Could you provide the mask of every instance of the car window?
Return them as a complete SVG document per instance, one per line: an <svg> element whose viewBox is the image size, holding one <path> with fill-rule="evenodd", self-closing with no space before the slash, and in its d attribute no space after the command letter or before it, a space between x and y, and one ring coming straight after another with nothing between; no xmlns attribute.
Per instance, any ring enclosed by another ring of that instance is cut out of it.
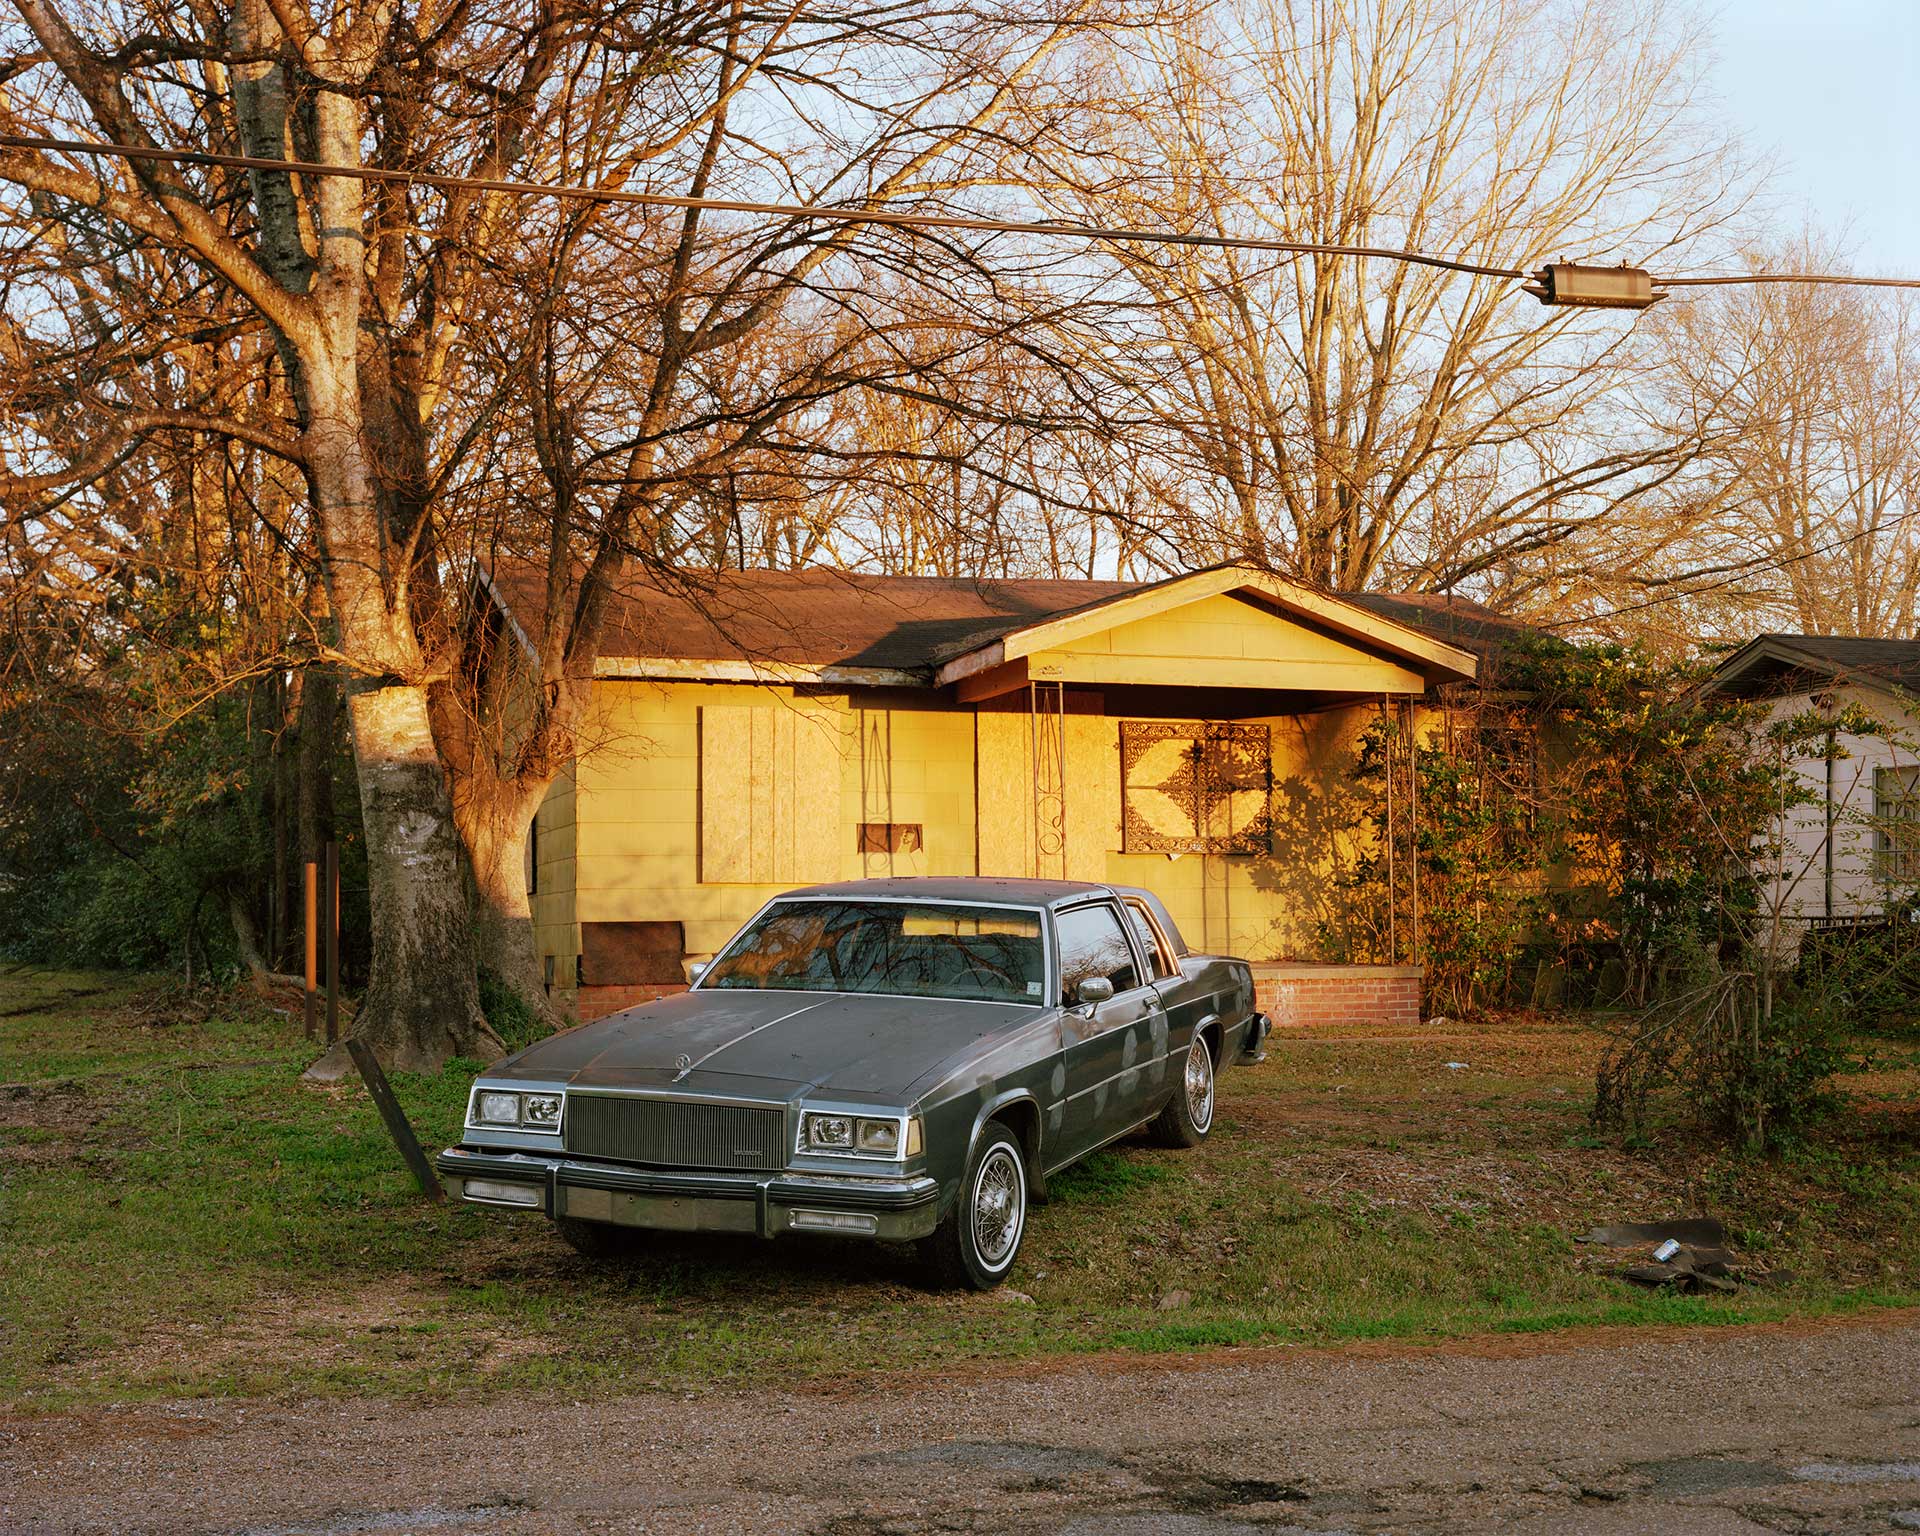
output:
<svg viewBox="0 0 1920 1536"><path fill-rule="evenodd" d="M1129 900L1125 905L1127 915L1133 926L1136 938L1147 960L1154 979L1164 979L1176 973L1158 939L1154 927L1141 903Z"/></svg>
<svg viewBox="0 0 1920 1536"><path fill-rule="evenodd" d="M856 992L1039 1005L1044 1001L1045 962L1040 912L1033 910L892 902L797 901L775 903L731 943L701 979L702 987L804 991Z"/></svg>
<svg viewBox="0 0 1920 1536"><path fill-rule="evenodd" d="M1115 909L1105 902L1061 911L1057 916L1063 998L1073 1000L1081 983L1095 976L1110 980L1116 993L1131 989L1141 984L1134 957Z"/></svg>

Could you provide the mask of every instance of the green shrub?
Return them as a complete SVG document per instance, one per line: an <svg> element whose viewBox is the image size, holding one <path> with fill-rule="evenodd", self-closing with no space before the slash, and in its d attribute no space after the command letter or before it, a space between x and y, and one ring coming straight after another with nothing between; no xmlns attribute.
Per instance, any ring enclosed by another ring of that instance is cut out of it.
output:
<svg viewBox="0 0 1920 1536"><path fill-rule="evenodd" d="M552 1030L518 992L491 971L481 969L478 977L481 1006L488 1024L510 1051L517 1051L550 1034Z"/></svg>

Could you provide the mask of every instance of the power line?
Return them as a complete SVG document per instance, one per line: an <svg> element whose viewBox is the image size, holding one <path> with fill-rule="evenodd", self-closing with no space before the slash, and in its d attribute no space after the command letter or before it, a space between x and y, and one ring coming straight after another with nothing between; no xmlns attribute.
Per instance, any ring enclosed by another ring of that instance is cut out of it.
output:
<svg viewBox="0 0 1920 1536"><path fill-rule="evenodd" d="M480 178L378 167L352 167L316 162L0 133L0 148L70 153L98 157L348 178L362 181L703 211L732 212L855 224L1049 236L1092 240L1382 259L1481 276L1518 280L1535 276L1525 271L1395 248L1083 225L1049 221L995 220L977 216L852 209L642 192L625 189ZM1744 273L1662 277L1653 279L1658 289L1761 284L1834 285L1920 289L1920 278L1862 276L1846 273Z"/></svg>
<svg viewBox="0 0 1920 1536"><path fill-rule="evenodd" d="M1690 585L1633 603L1625 604L1601 612L1544 624L1545 629L1572 628L1699 597L1728 588L1751 578L1785 570L1788 566L1808 560L1862 540L1887 533L1920 516L1920 505L1895 515L1882 525L1856 531L1791 555L1760 558L1744 563L1719 580L1699 585Z"/></svg>
<svg viewBox="0 0 1920 1536"><path fill-rule="evenodd" d="M1665 288L1772 284L1836 285L1868 287L1909 288L1920 287L1920 279L1871 277L1842 273L1805 273L1789 274L1757 273L1664 278L1657 281Z"/></svg>
<svg viewBox="0 0 1920 1536"><path fill-rule="evenodd" d="M315 162L0 134L0 148L61 152L95 156L355 179L364 181L657 207L814 219L839 223L1068 237L1079 239L1377 258L1484 276L1519 280L1529 275L1523 271L1391 248L1080 225L1045 221L996 220L976 216L852 209L654 193L617 189L467 177L375 167L348 167Z"/></svg>

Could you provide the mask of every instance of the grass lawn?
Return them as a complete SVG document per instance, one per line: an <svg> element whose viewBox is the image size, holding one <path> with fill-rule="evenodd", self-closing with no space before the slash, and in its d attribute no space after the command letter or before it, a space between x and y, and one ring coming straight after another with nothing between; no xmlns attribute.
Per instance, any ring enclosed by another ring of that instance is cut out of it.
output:
<svg viewBox="0 0 1920 1536"><path fill-rule="evenodd" d="M837 1374L1084 1352L1534 1331L1595 1323L1750 1321L1916 1301L1920 1289L1920 1042L1879 1042L1845 1112L1787 1155L1763 1164L1737 1162L1678 1132L1637 1150L1592 1140L1585 1119L1598 1033L1579 1018L1512 1017L1480 1025L1278 1038L1265 1065L1224 1073L1216 1134L1194 1153L1123 1143L1059 1181L1054 1200L1035 1213L1010 1287L988 1296L925 1292L906 1252L823 1240L741 1241L666 1237L632 1269L597 1270L563 1246L540 1219L431 1205L418 1197L359 1082L322 1090L297 1082L310 1057L292 1020L242 1000L201 1019L149 1007L156 984L114 975L0 973L0 1399L22 1408L163 1394L618 1389L827 1379ZM1721 1215L1743 1253L1795 1276L1789 1284L1707 1299L1644 1293L1619 1282L1569 1239L1595 1223L1697 1212ZM430 1149L455 1139L471 1068L394 1085Z"/></svg>

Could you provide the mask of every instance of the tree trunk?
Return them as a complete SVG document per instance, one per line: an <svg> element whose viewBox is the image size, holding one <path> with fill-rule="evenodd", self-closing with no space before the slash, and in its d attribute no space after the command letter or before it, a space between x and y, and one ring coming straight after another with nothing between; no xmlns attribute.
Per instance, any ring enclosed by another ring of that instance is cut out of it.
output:
<svg viewBox="0 0 1920 1536"><path fill-rule="evenodd" d="M519 996L541 1021L556 1028L565 1022L549 996L536 947L525 870L528 828L546 786L467 793L455 796L455 822L468 857L474 885L473 934L477 965Z"/></svg>
<svg viewBox="0 0 1920 1536"><path fill-rule="evenodd" d="M348 705L365 836L373 934L371 983L354 1020L353 1035L370 1043L383 1064L405 1071L435 1072L455 1055L490 1060L504 1049L482 1016L474 966L471 930L446 784L429 725L425 690L415 686L369 682L350 687ZM342 1045L317 1062L308 1075L326 1081L343 1076L350 1066Z"/></svg>
<svg viewBox="0 0 1920 1536"><path fill-rule="evenodd" d="M261 950L258 929L243 892L235 887L226 892L226 902L239 956L249 973L256 977L268 975L273 968Z"/></svg>

